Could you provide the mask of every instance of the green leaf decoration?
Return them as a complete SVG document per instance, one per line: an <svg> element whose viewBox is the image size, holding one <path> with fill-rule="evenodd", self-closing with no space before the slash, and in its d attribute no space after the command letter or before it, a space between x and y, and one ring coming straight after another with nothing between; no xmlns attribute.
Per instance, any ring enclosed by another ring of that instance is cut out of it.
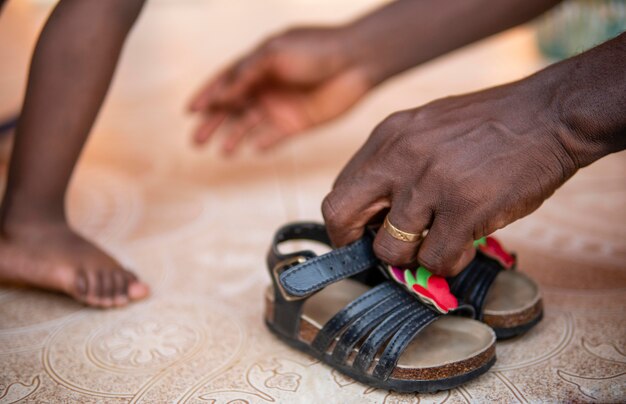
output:
<svg viewBox="0 0 626 404"><path fill-rule="evenodd" d="M473 244L474 248L476 248L482 245L486 245L486 237L483 237L479 239L474 241Z"/></svg>
<svg viewBox="0 0 626 404"><path fill-rule="evenodd" d="M421 286L426 289L428 289L428 280L432 274L425 268L423 266L419 266L417 270L417 283Z"/></svg>
<svg viewBox="0 0 626 404"><path fill-rule="evenodd" d="M407 286L411 287L418 282L415 278L411 270L407 269L406 269L404 273L405 279Z"/></svg>

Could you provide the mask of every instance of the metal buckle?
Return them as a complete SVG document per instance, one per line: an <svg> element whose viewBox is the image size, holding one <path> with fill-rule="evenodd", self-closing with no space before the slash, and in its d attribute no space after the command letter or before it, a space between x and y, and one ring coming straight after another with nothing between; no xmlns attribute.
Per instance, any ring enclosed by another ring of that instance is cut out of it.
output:
<svg viewBox="0 0 626 404"><path fill-rule="evenodd" d="M272 271L275 281L280 293L285 301L291 302L304 299L309 296L294 296L285 291L280 281L279 276L283 271L287 269L296 265L304 263L308 258L302 255L298 255L286 259L279 262L273 267Z"/></svg>

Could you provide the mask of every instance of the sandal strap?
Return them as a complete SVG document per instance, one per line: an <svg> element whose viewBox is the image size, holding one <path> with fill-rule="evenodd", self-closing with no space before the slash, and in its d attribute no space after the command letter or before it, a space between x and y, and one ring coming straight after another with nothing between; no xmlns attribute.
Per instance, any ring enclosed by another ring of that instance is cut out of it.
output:
<svg viewBox="0 0 626 404"><path fill-rule="evenodd" d="M450 288L451 292L458 298L465 303L470 304L474 309L478 320L482 319L485 300L490 288L498 274L503 268L498 262L486 256L478 251L475 258L461 273L449 280Z"/></svg>
<svg viewBox="0 0 626 404"><path fill-rule="evenodd" d="M276 233L268 255L268 268L274 268L283 262L288 263L280 273L278 281L285 292L294 297L301 298L320 290L333 283L360 273L379 263L373 252L371 234L367 233L363 238L347 246L333 250L321 256L317 256L311 251L304 251L288 254L282 254L277 246L284 241L303 239L315 241L332 246L324 225L313 222L297 222L281 227ZM303 258L299 263L293 258Z"/></svg>
<svg viewBox="0 0 626 404"><path fill-rule="evenodd" d="M296 337L299 331L300 317L304 303L309 295L336 281L355 275L366 281L371 271L365 271L378 263L371 248L371 234L367 234L364 238L351 245L334 250L321 256L317 256L313 251L307 250L284 254L279 251L278 244L291 240L311 240L332 246L324 225L313 222L295 222L282 227L276 232L271 246L267 255L267 264L274 290L274 326L281 334L291 337Z"/></svg>
<svg viewBox="0 0 626 404"><path fill-rule="evenodd" d="M296 338L300 328L300 318L305 300L299 300L289 301L280 291L280 286L276 274L275 269L289 265L289 261L296 262L300 260L317 256L313 251L302 251L286 254L281 253L278 249L278 245L282 242L290 240L303 239L309 239L330 245L330 241L328 237L324 226L317 223L303 222L288 224L281 227L275 234L267 256L267 268L269 272L274 291L273 318L273 325L278 332L287 337L292 338Z"/></svg>
<svg viewBox="0 0 626 404"><path fill-rule="evenodd" d="M283 262L295 257L313 257L317 255L313 252L308 250L285 254L281 253L278 247L280 243L291 240L298 240L302 239L316 241L326 245L331 246L330 238L329 240L325 226L319 223L313 222L295 222L283 226L277 230L272 241L267 257L267 264L268 268L273 268Z"/></svg>
<svg viewBox="0 0 626 404"><path fill-rule="evenodd" d="M373 253L371 240L363 238L347 246L336 249L326 254L309 259L302 263L291 267L285 270L280 274L279 279L285 291L294 296L303 297L320 290L331 284L359 273L370 268L378 263Z"/></svg>
<svg viewBox="0 0 626 404"><path fill-rule="evenodd" d="M360 347L357 355L352 365L359 371L367 372L371 365L377 353L385 342L398 330L398 328L417 312L426 309L423 304L419 304L416 302L412 302L391 313L387 318L373 329Z"/></svg>
<svg viewBox="0 0 626 404"><path fill-rule="evenodd" d="M386 317L403 306L408 305L411 301L412 297L406 293L402 293L398 287L399 293L395 294L390 294L390 296L368 311L347 327L341 336L334 349L332 355L333 360L339 363L344 363L353 351L353 349L357 343L367 336L372 329L385 320Z"/></svg>
<svg viewBox="0 0 626 404"><path fill-rule="evenodd" d="M393 296L397 296L398 288L390 282L384 282L369 290L354 300L341 310L334 315L322 328L318 333L312 343L312 347L317 351L321 353L325 352L342 330L365 312L376 305L382 300L389 298Z"/></svg>
<svg viewBox="0 0 626 404"><path fill-rule="evenodd" d="M406 323L399 328L387 345L376 366L373 372L373 376L383 380L387 380L394 370L401 355L415 336L431 323L439 317L439 314L429 309L421 311L415 313L407 319Z"/></svg>

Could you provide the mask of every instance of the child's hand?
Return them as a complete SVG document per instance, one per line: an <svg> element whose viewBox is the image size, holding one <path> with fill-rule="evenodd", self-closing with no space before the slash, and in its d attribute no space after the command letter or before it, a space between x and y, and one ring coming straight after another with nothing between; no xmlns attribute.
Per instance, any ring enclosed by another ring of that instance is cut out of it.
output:
<svg viewBox="0 0 626 404"><path fill-rule="evenodd" d="M227 118L233 124L223 144L223 151L228 154L233 152L245 138L259 149L267 149L288 137L328 121L346 111L371 88L365 70L365 65L357 62L353 55L349 31L342 28L300 28L291 30L267 40L219 74L202 87L190 104L189 110L200 113L201 122L194 134L194 141L198 144L204 144Z"/></svg>

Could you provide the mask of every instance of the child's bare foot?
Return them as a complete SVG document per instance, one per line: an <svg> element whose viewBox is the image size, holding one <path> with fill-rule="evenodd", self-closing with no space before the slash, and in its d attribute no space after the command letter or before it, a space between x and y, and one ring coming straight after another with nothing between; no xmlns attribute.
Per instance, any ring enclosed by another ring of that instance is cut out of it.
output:
<svg viewBox="0 0 626 404"><path fill-rule="evenodd" d="M2 236L0 236L0 282L15 282L49 290L61 291L88 305L105 308L125 305L134 300L142 299L149 294L149 287L138 280L134 274L126 270L116 261L97 247L77 234L62 220L44 223L10 224L5 223Z"/></svg>

